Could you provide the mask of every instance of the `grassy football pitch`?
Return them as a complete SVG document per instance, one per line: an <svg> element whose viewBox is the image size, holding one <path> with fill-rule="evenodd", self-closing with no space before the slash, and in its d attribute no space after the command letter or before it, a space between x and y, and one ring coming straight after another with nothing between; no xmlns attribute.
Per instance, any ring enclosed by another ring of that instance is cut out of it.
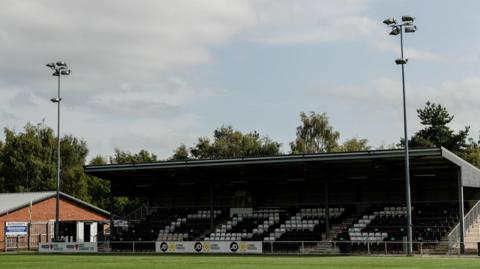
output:
<svg viewBox="0 0 480 269"><path fill-rule="evenodd" d="M128 268L142 269L157 268L179 269L184 268L217 268L221 269L236 268L259 268L263 269L276 268L294 269L299 268L332 268L336 269L387 268L480 268L480 257L470 257L312 257L298 256L294 257L278 256L197 256L193 255L187 256L179 256L175 255L167 256L141 255L130 256L110 255L35 255L13 254L0 254L0 268L11 269L23 268L40 269L54 269L58 268L77 269L102 269L113 268L117 269Z"/></svg>

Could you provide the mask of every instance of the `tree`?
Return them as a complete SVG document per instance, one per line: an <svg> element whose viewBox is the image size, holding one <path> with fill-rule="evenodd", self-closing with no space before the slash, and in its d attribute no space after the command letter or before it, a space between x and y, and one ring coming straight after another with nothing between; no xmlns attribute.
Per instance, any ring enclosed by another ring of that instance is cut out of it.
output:
<svg viewBox="0 0 480 269"><path fill-rule="evenodd" d="M114 156L109 158L111 164L136 163L154 162L158 161L156 155L148 151L143 149L136 153L131 153L127 151L123 151L119 149L115 149ZM114 204L115 202L115 214L120 216L124 216L139 207L145 202L145 198L131 197L115 197ZM100 184L101 187L105 188L105 190L99 193L101 199L107 199L104 191L108 189L108 193L110 193L110 186L105 184ZM104 203L110 205L106 200ZM97 159L98 163L102 161Z"/></svg>
<svg viewBox="0 0 480 269"><path fill-rule="evenodd" d="M88 201L101 208L109 210L111 205L110 194L111 190L110 185L110 181L93 176L87 175ZM157 156L154 154L142 149L137 153L132 153L115 148L115 152L113 156L109 157L109 162L112 164L135 163L153 162L157 160ZM114 197L115 209L115 214L119 216L124 216L139 207L145 201L143 198L129 197ZM104 165L108 164L107 160L101 156L96 156L90 161L89 165Z"/></svg>
<svg viewBox="0 0 480 269"><path fill-rule="evenodd" d="M329 124L329 120L326 114L327 113L317 114L313 111L308 115L302 111L300 114L301 125L297 127L296 140L290 143L291 152L294 154L305 154L310 153L331 152L338 148L338 141L340 136L339 132L334 130L333 127Z"/></svg>
<svg viewBox="0 0 480 269"><path fill-rule="evenodd" d="M56 166L54 162L55 158L55 139L52 129L46 127L42 124L33 125L27 123L23 132L17 133L13 130L6 128L4 129L5 141L2 152L2 169L0 174L3 175L5 183L5 191L10 192L46 191L55 189Z"/></svg>
<svg viewBox="0 0 480 269"><path fill-rule="evenodd" d="M189 159L189 153L188 149L185 144L181 144L174 152L174 155L169 159L174 160L185 160Z"/></svg>
<svg viewBox="0 0 480 269"><path fill-rule="evenodd" d="M52 129L46 126L42 123L35 125L29 123L24 128L23 132L16 132L7 128L4 129L5 137L5 142L2 148L2 154L0 154L0 163L2 163L0 170L4 183L3 191L12 192L50 191L55 189L56 175L56 138ZM61 140L61 190L80 199L85 199L87 195L87 191L86 176L84 175L83 168L88 151L85 141L81 140L69 135L65 135Z"/></svg>
<svg viewBox="0 0 480 269"><path fill-rule="evenodd" d="M383 141L382 144L375 149L380 150L392 150L399 149L402 145L403 144L393 143L393 142L390 144L385 144ZM402 141L403 143L403 140Z"/></svg>
<svg viewBox="0 0 480 269"><path fill-rule="evenodd" d="M480 140L478 141L474 141L471 137L469 140L469 144L465 151L463 155L463 158L475 166L480 168Z"/></svg>
<svg viewBox="0 0 480 269"><path fill-rule="evenodd" d="M371 146L368 145L368 139L352 138L347 140L334 151L345 152L365 151L371 149Z"/></svg>
<svg viewBox="0 0 480 269"><path fill-rule="evenodd" d="M418 109L417 113L422 125L426 126L425 127L413 135L408 144L413 147L438 147L442 146L451 151L461 155L468 145L467 140L469 132L469 126L467 126L462 130L461 130L456 133L447 126L454 118L454 116L449 114L446 108L438 104L427 102L423 109Z"/></svg>
<svg viewBox="0 0 480 269"><path fill-rule="evenodd" d="M110 163L114 164L131 163L138 163L153 162L158 161L156 155L147 151L147 150L142 149L137 153L133 154L127 151L123 151L118 149L115 149L115 151L114 156L110 157Z"/></svg>
<svg viewBox="0 0 480 269"><path fill-rule="evenodd" d="M61 191L62 191L83 200L88 200L89 195L88 192L88 177L84 172L83 165L85 164L88 153L88 150L86 142L70 135L65 135L61 140Z"/></svg>
<svg viewBox="0 0 480 269"><path fill-rule="evenodd" d="M101 208L106 209L110 209L110 181L93 176L87 176L87 185L89 198L89 202ZM107 160L101 156L96 156L90 161L89 165L107 165Z"/></svg>
<svg viewBox="0 0 480 269"><path fill-rule="evenodd" d="M245 157L250 156L261 156L276 155L280 154L280 143L275 142L266 136L262 136L256 131L245 134L235 129L231 126L222 126L214 131L213 141L206 137L200 137L195 145L188 150L184 144L175 150L175 153L172 159L181 159L192 158L196 159L217 158Z"/></svg>
<svg viewBox="0 0 480 269"><path fill-rule="evenodd" d="M3 176L3 173L0 173L0 193L2 193L6 191L5 188L5 180ZM2 171L3 161L3 143L0 139L0 172Z"/></svg>

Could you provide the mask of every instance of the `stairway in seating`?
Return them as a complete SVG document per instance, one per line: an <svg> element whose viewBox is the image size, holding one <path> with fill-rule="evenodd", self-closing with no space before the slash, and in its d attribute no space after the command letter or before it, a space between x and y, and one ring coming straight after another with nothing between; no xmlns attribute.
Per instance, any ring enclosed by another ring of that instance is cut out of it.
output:
<svg viewBox="0 0 480 269"><path fill-rule="evenodd" d="M349 227L353 226L353 225L359 218L360 214L353 214L344 219L342 223L332 225L330 228L329 236L325 238L323 234L322 233L322 238L324 238L322 242L318 242L316 246L311 248L305 249L303 251L304 253L315 254L332 255L341 253L337 245L334 246L332 242L338 234Z"/></svg>
<svg viewBox="0 0 480 269"><path fill-rule="evenodd" d="M330 230L329 235L329 236L325 238L324 242L325 241L331 241L335 239L337 235L343 231L343 230L348 229L348 228L353 226L353 224L357 221L360 216L360 214L351 214L353 215L349 215L346 219L344 219L342 223L334 225L333 224Z"/></svg>
<svg viewBox="0 0 480 269"><path fill-rule="evenodd" d="M480 216L479 216L473 225L472 225L466 230L465 235L464 242L465 240L465 251L468 252L477 252L478 244L479 241L480 243Z"/></svg>
<svg viewBox="0 0 480 269"><path fill-rule="evenodd" d="M448 254L449 249L448 242L448 238L447 236L443 236L440 241L433 246L433 248L428 246L425 246L424 244L423 250L423 254L432 255L444 255Z"/></svg>
<svg viewBox="0 0 480 269"><path fill-rule="evenodd" d="M313 247L306 248L300 251L305 254L314 254L329 255L333 255L341 253L337 246L334 247L332 242L321 241L323 242L319 242Z"/></svg>

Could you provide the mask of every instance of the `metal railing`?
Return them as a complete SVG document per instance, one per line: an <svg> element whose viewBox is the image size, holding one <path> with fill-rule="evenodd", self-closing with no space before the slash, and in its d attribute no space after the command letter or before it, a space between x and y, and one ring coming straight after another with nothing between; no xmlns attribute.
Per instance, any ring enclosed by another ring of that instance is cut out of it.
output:
<svg viewBox="0 0 480 269"><path fill-rule="evenodd" d="M478 219L480 215L480 201L478 201L470 210L464 217L464 232L466 233L473 224L475 224ZM460 251L460 224L459 222L452 230L448 235L448 243L449 253L452 253L456 250Z"/></svg>
<svg viewBox="0 0 480 269"><path fill-rule="evenodd" d="M267 254L280 254L323 255L398 255L407 255L407 241L320 241L316 242L308 241L275 241L273 242L265 242L263 251ZM423 241L425 242L413 242L413 250L415 255L431 254L436 253L435 247L439 244L436 242ZM442 254L446 254L447 250Z"/></svg>
<svg viewBox="0 0 480 269"><path fill-rule="evenodd" d="M119 223L124 223L125 225L124 229L130 225L137 223L146 218L149 213L153 211L150 210L147 205L143 204L140 207L134 210L125 216L126 217L120 218L119 216L115 216L114 219L114 227L109 227L99 232L95 237L94 241L98 242L102 241L106 242L110 240L110 236L112 235L111 230L115 230L116 225L119 225Z"/></svg>
<svg viewBox="0 0 480 269"><path fill-rule="evenodd" d="M30 234L32 235L24 236L7 237L6 236L5 241L0 241L0 250L8 251L25 250L34 250L38 249L38 247L39 243L44 242L48 242L49 239L48 239L46 234Z"/></svg>
<svg viewBox="0 0 480 269"><path fill-rule="evenodd" d="M273 255L407 255L407 241L273 241L271 242L263 242L263 249L262 254ZM142 253L155 252L155 241L105 241L103 242L98 242L98 251L105 253ZM448 255L447 241L424 241L422 242L413 242L413 255Z"/></svg>
<svg viewBox="0 0 480 269"><path fill-rule="evenodd" d="M122 219L130 222L133 222L141 220L145 218L149 213L149 209L146 204L142 204L141 206L130 213Z"/></svg>
<svg viewBox="0 0 480 269"><path fill-rule="evenodd" d="M106 228L105 228L101 231L96 234L94 238L94 242L104 241L108 241L112 238L110 238L111 232L111 228L110 226Z"/></svg>

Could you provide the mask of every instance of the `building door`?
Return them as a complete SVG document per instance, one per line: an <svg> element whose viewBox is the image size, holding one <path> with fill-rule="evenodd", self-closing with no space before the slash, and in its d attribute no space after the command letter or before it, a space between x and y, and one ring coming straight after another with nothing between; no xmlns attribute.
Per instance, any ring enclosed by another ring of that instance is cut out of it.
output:
<svg viewBox="0 0 480 269"><path fill-rule="evenodd" d="M76 242L76 231L77 227L76 226L76 222L60 222L60 228L59 226L60 234L60 238L67 242Z"/></svg>
<svg viewBox="0 0 480 269"><path fill-rule="evenodd" d="M84 242L90 242L91 225L91 223L84 223L84 234L83 239L84 237Z"/></svg>

